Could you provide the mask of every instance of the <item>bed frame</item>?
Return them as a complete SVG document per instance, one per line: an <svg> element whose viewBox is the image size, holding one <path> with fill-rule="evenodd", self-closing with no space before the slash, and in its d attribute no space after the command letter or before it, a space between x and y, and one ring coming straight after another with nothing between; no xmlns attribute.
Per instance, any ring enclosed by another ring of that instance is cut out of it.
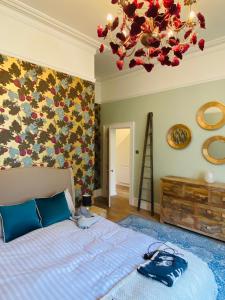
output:
<svg viewBox="0 0 225 300"><path fill-rule="evenodd" d="M20 203L32 198L39 197L37 198L47 197L51 196L68 188L72 196L74 204L75 202L75 198L72 168L65 169L61 169L42 167L24 167L22 168L14 168L7 170L0 170L0 205L7 205Z"/></svg>

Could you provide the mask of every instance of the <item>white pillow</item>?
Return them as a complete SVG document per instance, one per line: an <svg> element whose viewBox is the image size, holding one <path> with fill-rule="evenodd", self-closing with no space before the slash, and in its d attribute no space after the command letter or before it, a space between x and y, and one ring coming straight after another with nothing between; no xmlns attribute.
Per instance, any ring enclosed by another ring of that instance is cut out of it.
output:
<svg viewBox="0 0 225 300"><path fill-rule="evenodd" d="M68 189L67 189L63 192L65 193L65 197L67 201L68 207L72 215L73 217L75 213L75 206L73 202L72 197Z"/></svg>

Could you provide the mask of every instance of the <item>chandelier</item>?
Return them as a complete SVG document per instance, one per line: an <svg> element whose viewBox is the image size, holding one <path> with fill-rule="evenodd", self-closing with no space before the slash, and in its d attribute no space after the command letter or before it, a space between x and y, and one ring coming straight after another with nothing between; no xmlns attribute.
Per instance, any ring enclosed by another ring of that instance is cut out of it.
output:
<svg viewBox="0 0 225 300"><path fill-rule="evenodd" d="M197 28L205 29L205 17L201 12L195 13L192 7L196 4L197 0L183 0L183 5L179 2L174 0L111 0L112 4L119 6L120 17L113 17L110 13L107 17L107 23L104 27L99 24L97 30L98 37L108 41L113 54L117 55L118 59L116 63L119 70L123 69L125 59L129 60L129 67L132 68L136 66L143 66L147 72L151 72L156 61L160 62L162 66L170 66L175 67L179 65L184 55L189 49L191 45L197 45L203 52L205 44L205 40L198 37ZM102 43L99 50L101 54L105 47ZM186 17L183 17L186 13Z"/></svg>

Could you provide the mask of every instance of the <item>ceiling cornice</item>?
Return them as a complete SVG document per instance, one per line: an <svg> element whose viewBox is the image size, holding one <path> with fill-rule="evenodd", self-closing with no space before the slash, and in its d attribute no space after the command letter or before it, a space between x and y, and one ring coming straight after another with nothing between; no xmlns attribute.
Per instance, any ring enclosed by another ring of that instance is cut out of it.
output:
<svg viewBox="0 0 225 300"><path fill-rule="evenodd" d="M224 67L225 63L225 38L220 38L209 43L212 45L207 47L204 52L196 51L186 56L181 66L176 68L162 68L159 64L151 75L142 70L133 71L122 76L106 80L99 83L100 87L100 95L102 103L117 101L153 94L190 86L198 85L204 83L221 80L225 79L225 71Z"/></svg>
<svg viewBox="0 0 225 300"><path fill-rule="evenodd" d="M0 4L13 10L25 16L36 20L41 23L50 27L55 30L75 39L84 44L95 49L99 47L100 43L98 42L94 39L69 26L43 13L38 10L31 7L25 4L18 0L0 0Z"/></svg>
<svg viewBox="0 0 225 300"><path fill-rule="evenodd" d="M186 59L191 59L196 56L201 55L207 55L210 51L210 53L218 50L218 48L222 48L225 49L225 36L222 36L222 37L209 41L206 44L205 49L203 52L199 50L196 48L192 48L192 50L186 55ZM103 77L96 77L96 80L100 83L129 76L131 74L136 73L137 75L142 73L146 73L145 69L144 71L141 67L139 68L126 69L121 72L120 71L116 71L110 74ZM110 54L108 55L111 55L111 51Z"/></svg>

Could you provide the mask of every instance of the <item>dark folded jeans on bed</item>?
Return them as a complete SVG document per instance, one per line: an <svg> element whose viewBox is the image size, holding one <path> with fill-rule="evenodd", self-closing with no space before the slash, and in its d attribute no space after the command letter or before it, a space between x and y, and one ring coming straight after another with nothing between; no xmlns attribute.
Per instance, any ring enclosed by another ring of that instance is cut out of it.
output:
<svg viewBox="0 0 225 300"><path fill-rule="evenodd" d="M187 268L188 264L187 261L177 255L171 254L165 251L159 251L153 256L152 260L145 264L140 266L137 270L138 272L146 277L151 278L160 282L164 284L169 287L171 287Z"/></svg>

